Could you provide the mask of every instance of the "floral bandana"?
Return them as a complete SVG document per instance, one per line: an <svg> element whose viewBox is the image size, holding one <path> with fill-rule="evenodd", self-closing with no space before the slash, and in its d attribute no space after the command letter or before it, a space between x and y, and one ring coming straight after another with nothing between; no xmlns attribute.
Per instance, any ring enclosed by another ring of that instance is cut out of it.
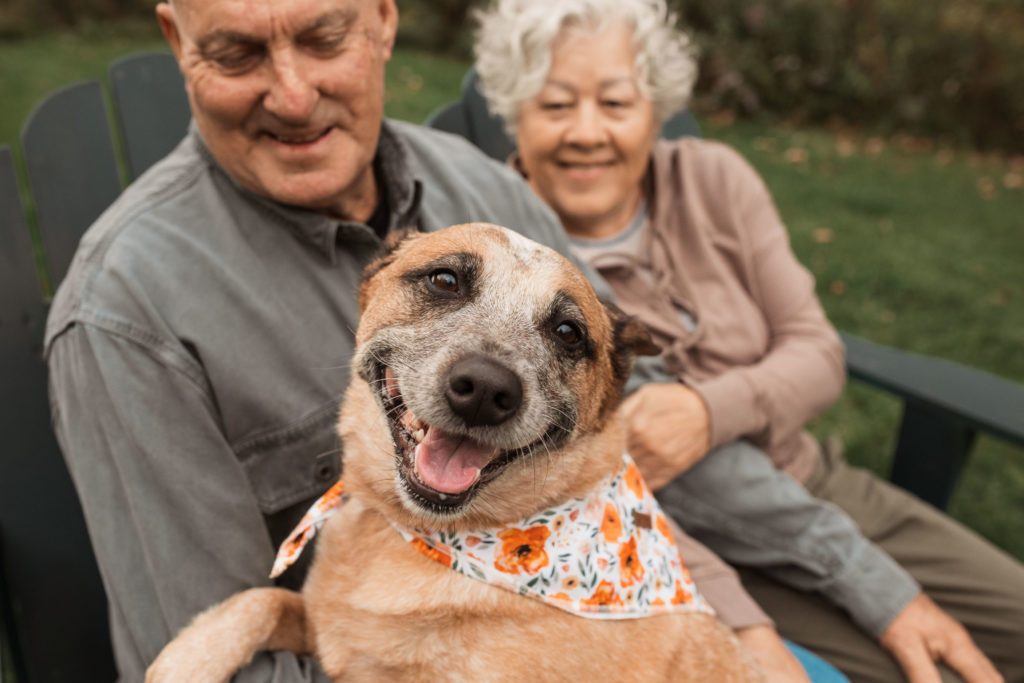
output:
<svg viewBox="0 0 1024 683"><path fill-rule="evenodd" d="M518 524L470 532L426 532L392 524L401 535L421 553L461 574L547 603L580 616L605 619L626 619L679 611L714 613L696 588L673 541L667 519L630 457L624 454L622 467L586 498L577 498L532 516ZM313 506L282 546L271 577L285 570L330 512L343 502L338 484ZM334 493L328 509L321 503Z"/></svg>
<svg viewBox="0 0 1024 683"><path fill-rule="evenodd" d="M316 501L304 515L297 526L280 546L269 577L276 578L295 562L305 547L328 518L349 498L344 492L344 479L335 484Z"/></svg>

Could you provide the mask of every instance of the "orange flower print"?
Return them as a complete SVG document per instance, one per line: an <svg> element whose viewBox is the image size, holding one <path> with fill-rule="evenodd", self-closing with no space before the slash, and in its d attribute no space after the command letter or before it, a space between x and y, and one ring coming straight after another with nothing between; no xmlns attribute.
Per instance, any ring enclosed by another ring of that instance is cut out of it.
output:
<svg viewBox="0 0 1024 683"><path fill-rule="evenodd" d="M549 600L557 600L569 602L571 599L568 595L562 592L558 592L547 596Z"/></svg>
<svg viewBox="0 0 1024 683"><path fill-rule="evenodd" d="M666 539L673 540L673 535L667 518L661 514L656 515L656 525L657 529Z"/></svg>
<svg viewBox="0 0 1024 683"><path fill-rule="evenodd" d="M612 583L606 580L602 580L596 588L594 593L588 598L582 599L580 604L600 606L623 605L622 600L615 591Z"/></svg>
<svg viewBox="0 0 1024 683"><path fill-rule="evenodd" d="M676 589L675 595L671 598L671 604L677 605L678 604L685 604L691 602L694 596L682 586L678 579L675 583Z"/></svg>
<svg viewBox="0 0 1024 683"><path fill-rule="evenodd" d="M452 557L447 553L437 548L432 547L420 538L413 538L411 541L412 545L421 553L431 559L440 562L450 568L452 564Z"/></svg>
<svg viewBox="0 0 1024 683"><path fill-rule="evenodd" d="M636 536L630 536L629 541L624 543L620 544L619 554L620 582L622 586L630 586L637 582L642 580L645 572L644 568L637 553L636 540Z"/></svg>
<svg viewBox="0 0 1024 683"><path fill-rule="evenodd" d="M614 542L618 540L622 534L623 528L619 514L615 506L610 502L606 503L604 514L602 518L601 532L607 542Z"/></svg>
<svg viewBox="0 0 1024 683"><path fill-rule="evenodd" d="M496 550L494 566L500 571L511 574L518 574L522 573L533 574L548 565L549 560L544 545L551 532L546 526L538 525L527 529L507 528L498 533L498 537L503 541L500 550Z"/></svg>
<svg viewBox="0 0 1024 683"><path fill-rule="evenodd" d="M623 481L629 489L639 499L643 498L644 489L642 477L637 467L631 461L627 465L626 470L623 476Z"/></svg>

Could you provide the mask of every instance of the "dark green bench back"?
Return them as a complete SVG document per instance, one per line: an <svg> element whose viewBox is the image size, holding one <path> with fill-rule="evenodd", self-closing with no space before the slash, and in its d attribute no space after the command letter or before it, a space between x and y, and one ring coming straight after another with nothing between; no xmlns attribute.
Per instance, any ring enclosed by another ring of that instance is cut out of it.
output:
<svg viewBox="0 0 1024 683"><path fill-rule="evenodd" d="M41 282L47 278L54 289L63 277L82 233L122 191L121 175L101 84L89 81L61 89L40 103L30 116L22 132L22 153L47 266L40 274L19 190L14 156L9 148L0 148L0 378L0 434L4 435L0 464L0 629L12 656L3 669L12 669L20 682L79 681L110 681L116 678L109 637L106 601L78 501L52 432L41 349L47 305ZM110 68L117 129L128 154L123 162L127 177L134 178L175 146L186 130L189 110L176 64L170 54L150 53L121 59Z"/></svg>

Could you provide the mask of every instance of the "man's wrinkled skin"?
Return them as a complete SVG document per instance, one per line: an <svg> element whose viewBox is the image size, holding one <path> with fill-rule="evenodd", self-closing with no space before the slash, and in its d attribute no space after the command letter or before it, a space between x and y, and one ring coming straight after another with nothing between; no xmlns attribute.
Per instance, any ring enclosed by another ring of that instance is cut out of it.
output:
<svg viewBox="0 0 1024 683"><path fill-rule="evenodd" d="M214 2L180 0L156 7L160 25L177 58L185 80L193 116L211 152L230 175L245 188L273 200L354 220L366 220L377 204L377 190L372 165L383 115L384 68L391 55L397 24L397 10L393 1L313 0L278 2L267 0L222 0Z"/></svg>

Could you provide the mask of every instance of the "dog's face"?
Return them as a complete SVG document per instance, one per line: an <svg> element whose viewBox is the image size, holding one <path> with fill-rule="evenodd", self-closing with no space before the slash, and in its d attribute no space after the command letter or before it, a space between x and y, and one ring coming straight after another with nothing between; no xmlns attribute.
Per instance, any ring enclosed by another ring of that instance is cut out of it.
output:
<svg viewBox="0 0 1024 683"><path fill-rule="evenodd" d="M392 241L389 252L367 268L360 291L361 320L356 336L355 375L343 412L341 431L346 443L345 470L349 487L371 493L393 515L417 524L448 527L510 521L595 484L621 454L621 438L599 439L617 403L635 353L657 352L644 328L603 306L582 274L560 255L501 227L471 223L430 234L410 234Z"/></svg>

